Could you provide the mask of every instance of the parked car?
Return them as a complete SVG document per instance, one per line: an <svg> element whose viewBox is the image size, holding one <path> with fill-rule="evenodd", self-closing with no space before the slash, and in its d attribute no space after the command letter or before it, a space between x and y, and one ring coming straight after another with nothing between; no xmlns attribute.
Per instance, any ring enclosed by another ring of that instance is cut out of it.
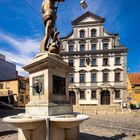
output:
<svg viewBox="0 0 140 140"><path fill-rule="evenodd" d="M9 108L13 108L13 105L10 105L4 102L0 101L0 109Z"/></svg>

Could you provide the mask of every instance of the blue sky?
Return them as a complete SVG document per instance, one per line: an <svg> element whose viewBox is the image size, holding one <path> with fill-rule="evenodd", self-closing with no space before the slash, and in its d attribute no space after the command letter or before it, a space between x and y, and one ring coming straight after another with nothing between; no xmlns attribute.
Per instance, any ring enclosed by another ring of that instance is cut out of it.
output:
<svg viewBox="0 0 140 140"><path fill-rule="evenodd" d="M119 33L121 39L121 43L128 48L129 52L128 53L128 68L129 72L140 72L140 39L139 37L140 29L139 25L140 21L140 1L138 0L86 0L88 7L86 11L81 8L79 4L80 0L65 0L65 2L59 5L57 23L57 27L61 34L62 37L70 33L72 29L71 25L71 21L78 17L88 10L107 19L104 26L107 31L114 33ZM0 0L0 53L5 54L8 60L18 64L16 69L20 71L20 74L25 74L21 68L21 66L27 65L27 62L31 60L39 51L39 45L42 38L44 34L44 26L42 21L41 12L41 6L42 0ZM28 2L33 8L33 9L26 3Z"/></svg>

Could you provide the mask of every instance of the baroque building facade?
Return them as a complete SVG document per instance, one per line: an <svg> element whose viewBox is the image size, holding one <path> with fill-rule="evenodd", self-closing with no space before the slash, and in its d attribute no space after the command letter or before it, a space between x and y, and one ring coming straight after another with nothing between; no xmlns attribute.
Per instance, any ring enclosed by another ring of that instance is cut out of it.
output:
<svg viewBox="0 0 140 140"><path fill-rule="evenodd" d="M122 104L126 99L126 85L127 63L127 48L120 44L119 39L119 34L113 34L108 32L104 29L104 25L105 19L90 12L86 12L78 18L73 21L72 24L73 29L71 33L67 36L62 38L63 48L61 52L61 55L66 62L75 69L74 72L69 75L69 92L70 102L75 105L91 105L95 106L100 105L111 105Z"/></svg>

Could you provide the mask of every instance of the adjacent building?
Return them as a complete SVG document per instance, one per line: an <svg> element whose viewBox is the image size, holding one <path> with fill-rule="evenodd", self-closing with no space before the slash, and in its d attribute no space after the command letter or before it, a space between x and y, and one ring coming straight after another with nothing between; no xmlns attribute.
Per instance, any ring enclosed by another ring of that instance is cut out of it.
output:
<svg viewBox="0 0 140 140"><path fill-rule="evenodd" d="M16 71L16 65L7 61L5 56L1 54L0 55L0 80L7 80L16 79L16 74L17 76Z"/></svg>
<svg viewBox="0 0 140 140"><path fill-rule="evenodd" d="M27 104L29 100L29 78L18 76L17 77L17 78L13 80L8 80L0 81L0 101L4 102L8 104L15 105L13 106L25 107L26 103Z"/></svg>
<svg viewBox="0 0 140 140"><path fill-rule="evenodd" d="M69 65L75 68L74 72L69 75L70 82L69 87L70 103L78 105L87 105L87 106L91 105L95 106L100 105L114 105L119 104L121 105L123 101L126 101L126 85L127 63L127 49L120 43L119 39L120 39L119 35L107 32L104 28L105 19L90 12L86 12L78 18L72 22L72 32L67 36L62 38L63 48L61 55L65 61L69 63Z"/></svg>
<svg viewBox="0 0 140 140"><path fill-rule="evenodd" d="M140 107L140 73L129 73L127 77L127 94L128 102L130 102L130 104L136 106L136 107Z"/></svg>

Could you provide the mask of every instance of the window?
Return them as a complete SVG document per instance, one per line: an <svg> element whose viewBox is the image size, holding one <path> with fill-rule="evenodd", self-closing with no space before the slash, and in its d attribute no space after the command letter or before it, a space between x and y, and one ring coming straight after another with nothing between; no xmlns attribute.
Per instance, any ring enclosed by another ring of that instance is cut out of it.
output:
<svg viewBox="0 0 140 140"><path fill-rule="evenodd" d="M26 89L26 82L24 80L20 79L19 82L19 91L22 93L24 93Z"/></svg>
<svg viewBox="0 0 140 140"><path fill-rule="evenodd" d="M74 61L71 59L68 60L69 66L72 66L73 68L74 64Z"/></svg>
<svg viewBox="0 0 140 140"><path fill-rule="evenodd" d="M94 83L97 81L97 74L95 73L91 73L91 82Z"/></svg>
<svg viewBox="0 0 140 140"><path fill-rule="evenodd" d="M109 73L105 72L103 74L103 82L108 82L108 74Z"/></svg>
<svg viewBox="0 0 140 140"><path fill-rule="evenodd" d="M96 99L96 90L95 90L91 92L91 99Z"/></svg>
<svg viewBox="0 0 140 140"><path fill-rule="evenodd" d="M82 44L80 46L80 51L85 51L85 46L86 45Z"/></svg>
<svg viewBox="0 0 140 140"><path fill-rule="evenodd" d="M91 49L92 51L96 51L96 44L92 44Z"/></svg>
<svg viewBox="0 0 140 140"><path fill-rule="evenodd" d="M23 103L24 103L24 96L22 95L20 95L20 102Z"/></svg>
<svg viewBox="0 0 140 140"><path fill-rule="evenodd" d="M116 90L115 95L115 99L120 99L120 90Z"/></svg>
<svg viewBox="0 0 140 140"><path fill-rule="evenodd" d="M109 65L108 58L103 58L103 66L108 66Z"/></svg>
<svg viewBox="0 0 140 140"><path fill-rule="evenodd" d="M1 89L5 88L3 87L3 83L0 83L0 89Z"/></svg>
<svg viewBox="0 0 140 140"><path fill-rule="evenodd" d="M85 91L80 91L80 99L85 99Z"/></svg>
<svg viewBox="0 0 140 140"><path fill-rule="evenodd" d="M74 50L74 46L73 45L69 45L69 52L73 52Z"/></svg>
<svg viewBox="0 0 140 140"><path fill-rule="evenodd" d="M80 59L80 67L85 67L85 59Z"/></svg>
<svg viewBox="0 0 140 140"><path fill-rule="evenodd" d="M115 82L120 82L120 72L115 72Z"/></svg>
<svg viewBox="0 0 140 140"><path fill-rule="evenodd" d="M84 38L85 36L85 31L84 30L80 30L80 38Z"/></svg>
<svg viewBox="0 0 140 140"><path fill-rule="evenodd" d="M80 73L80 83L84 83L85 81L85 73Z"/></svg>
<svg viewBox="0 0 140 140"><path fill-rule="evenodd" d="M97 66L97 62L96 58L93 58L91 62L91 66Z"/></svg>
<svg viewBox="0 0 140 140"><path fill-rule="evenodd" d="M69 77L69 83L73 83L74 81L74 74L70 74Z"/></svg>
<svg viewBox="0 0 140 140"><path fill-rule="evenodd" d="M115 57L115 65L120 65L120 57Z"/></svg>
<svg viewBox="0 0 140 140"><path fill-rule="evenodd" d="M6 88L9 89L10 89L9 82L6 82Z"/></svg>
<svg viewBox="0 0 140 140"><path fill-rule="evenodd" d="M103 50L107 50L108 48L108 43L103 43Z"/></svg>
<svg viewBox="0 0 140 140"><path fill-rule="evenodd" d="M91 32L91 37L96 37L97 32L96 29L92 29Z"/></svg>

